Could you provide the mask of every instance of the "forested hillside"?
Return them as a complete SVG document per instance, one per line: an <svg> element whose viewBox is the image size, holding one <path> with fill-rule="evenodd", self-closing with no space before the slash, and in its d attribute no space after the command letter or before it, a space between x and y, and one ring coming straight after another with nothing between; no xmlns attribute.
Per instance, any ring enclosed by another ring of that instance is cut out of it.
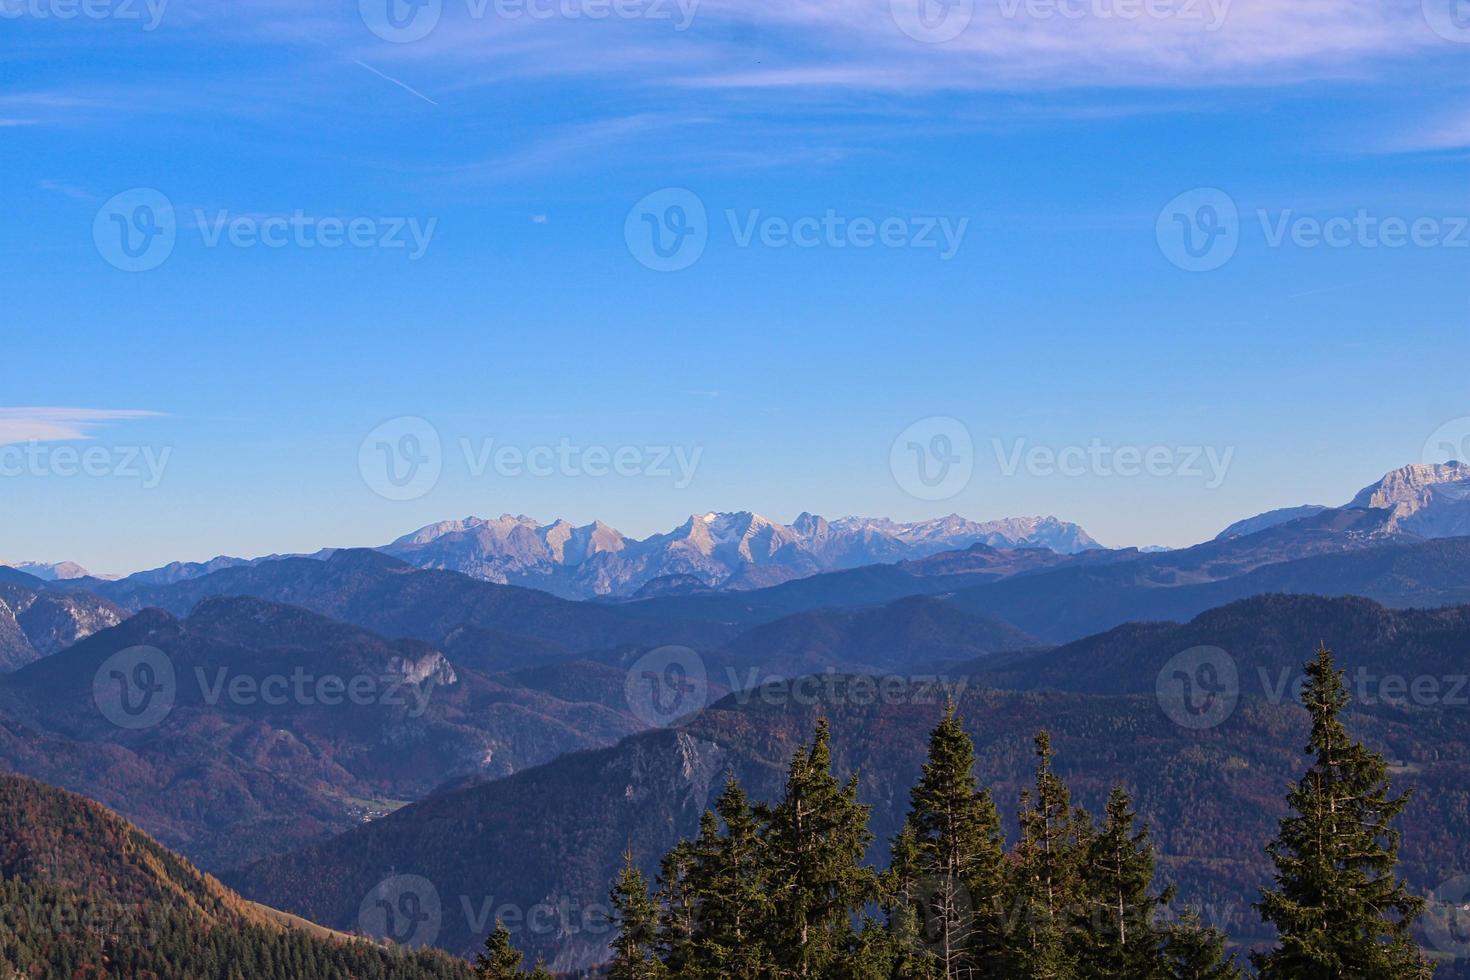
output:
<svg viewBox="0 0 1470 980"><path fill-rule="evenodd" d="M113 978L123 980L470 980L469 967L440 953L404 953L322 930L248 903L98 804L23 778L0 775L0 910L0 964L10 978Z"/></svg>

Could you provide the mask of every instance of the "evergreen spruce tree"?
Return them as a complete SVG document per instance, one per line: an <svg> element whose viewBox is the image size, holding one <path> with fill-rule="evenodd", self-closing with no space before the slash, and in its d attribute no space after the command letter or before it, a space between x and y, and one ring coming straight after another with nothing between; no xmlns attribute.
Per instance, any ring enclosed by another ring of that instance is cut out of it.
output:
<svg viewBox="0 0 1470 980"><path fill-rule="evenodd" d="M773 913L768 888L769 871L763 859L762 827L739 784L731 776L716 804L715 812L705 814L690 876L698 910L692 938L702 967L710 976L758 977L772 969L766 938Z"/></svg>
<svg viewBox="0 0 1470 980"><path fill-rule="evenodd" d="M1012 859L1006 947L1001 958L1003 975L1028 980L1070 980L1077 976L1074 947L1076 903L1081 893L1081 860L1086 848L1090 821L1084 812L1072 808L1069 790L1051 768L1054 755L1048 732L1041 731L1035 741L1038 760L1034 791L1022 792L1019 817L1020 837Z"/></svg>
<svg viewBox="0 0 1470 980"><path fill-rule="evenodd" d="M1087 911L1085 926L1077 932L1078 963L1085 976L1099 980L1148 980L1163 976L1162 929L1158 922L1158 913L1171 899L1172 893L1155 894L1152 890L1155 873L1154 858L1146 827L1135 827L1136 819L1128 793L1118 786L1110 794L1103 824L1088 842L1082 878Z"/></svg>
<svg viewBox="0 0 1470 980"><path fill-rule="evenodd" d="M855 975L861 962L859 936L852 922L879 893L877 875L861 863L871 837L867 827L869 808L857 802L857 778L839 784L831 769L829 726L825 720L819 722L811 748L797 750L790 766L783 799L773 808L760 808L756 813L768 826L766 853L770 871L769 891L775 910L770 929L774 965L779 976L844 980Z"/></svg>
<svg viewBox="0 0 1470 980"><path fill-rule="evenodd" d="M917 899L921 872L921 858L916 832L907 822L891 845L891 866L882 877L883 909L887 919L887 958L890 964L889 975L895 980L937 980L941 975L937 959L926 946L925 925L921 917Z"/></svg>
<svg viewBox="0 0 1470 980"><path fill-rule="evenodd" d="M658 936L658 908L649 895L646 880L636 865L631 848L624 855L624 867L612 890L610 898L613 914L610 919L618 934L611 944L614 954L609 976L613 980L656 980L664 975L663 965L656 955Z"/></svg>
<svg viewBox="0 0 1470 980"><path fill-rule="evenodd" d="M1287 797L1290 813L1281 821L1279 835L1266 849L1274 863L1276 888L1265 890L1258 906L1265 920L1278 930L1281 940L1275 949L1252 957L1263 980L1418 980L1434 973L1411 939L1408 931L1424 905L1395 874L1400 836L1393 823L1407 805L1408 795L1392 796L1385 759L1350 739L1340 717L1350 698L1331 654L1324 646L1307 666L1302 700L1311 717L1311 737L1306 750L1314 762Z"/></svg>
<svg viewBox="0 0 1470 980"><path fill-rule="evenodd" d="M1166 929L1163 950L1165 976L1173 980L1241 980L1242 972L1226 954L1226 938L1215 929L1204 926L1196 916L1190 915Z"/></svg>
<svg viewBox="0 0 1470 980"><path fill-rule="evenodd" d="M476 957L475 974L478 980L508 980L522 976L521 967L523 956L513 945L510 932L501 921L497 920L495 930L485 939L483 951Z"/></svg>
<svg viewBox="0 0 1470 980"><path fill-rule="evenodd" d="M997 907L1003 900L1005 855L998 812L988 792L978 787L974 775L974 747L951 706L930 736L929 753L919 784L913 787L904 843L907 885L912 914L923 931L924 945L944 980L968 980L990 974L983 964L993 959L1002 945Z"/></svg>
<svg viewBox="0 0 1470 980"><path fill-rule="evenodd" d="M657 946L659 957L671 974L681 977L688 976L697 964L693 939L696 911L695 905L696 899L691 886L690 875L693 864L693 844L682 840L661 862L659 878L659 901L662 907Z"/></svg>

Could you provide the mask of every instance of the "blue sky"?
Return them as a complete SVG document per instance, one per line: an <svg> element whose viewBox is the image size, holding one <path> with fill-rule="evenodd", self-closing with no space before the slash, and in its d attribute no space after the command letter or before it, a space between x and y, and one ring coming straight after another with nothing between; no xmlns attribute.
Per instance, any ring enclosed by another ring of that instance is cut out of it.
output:
<svg viewBox="0 0 1470 980"><path fill-rule="evenodd" d="M514 0L394 8L411 41L387 25L385 0L340 3L89 0L0 0L0 159L10 220L1 224L0 560L74 560L108 573L179 560L383 542L432 519L506 512L609 523L641 536L708 510L752 509L789 522L799 511L919 518L954 512L978 519L1046 512L1079 522L1106 544L1189 544L1252 512L1303 502L1340 503L1383 472L1470 436L1470 71L1470 4L1462 0L1216 0L988 0L912 9L902 0L758 3L622 0L623 16L592 17L600 0L534 0L535 18ZM967 479L933 500L894 461L948 426L955 419L968 437ZM421 418L439 441L431 480L384 492L374 454L413 452ZM626 476L559 461L541 475L507 461L476 468L502 446L523 453L625 451ZM171 250L130 259L118 246L133 219L173 228ZM1128 452L1168 454L1151 472L1123 476ZM669 272L650 248L654 229L678 246ZM61 448L103 450L82 473ZM1188 462L1208 451L1227 463L1216 476ZM1074 470L1045 465L1048 452L1090 460ZM670 463L679 453L698 462L684 480Z"/></svg>

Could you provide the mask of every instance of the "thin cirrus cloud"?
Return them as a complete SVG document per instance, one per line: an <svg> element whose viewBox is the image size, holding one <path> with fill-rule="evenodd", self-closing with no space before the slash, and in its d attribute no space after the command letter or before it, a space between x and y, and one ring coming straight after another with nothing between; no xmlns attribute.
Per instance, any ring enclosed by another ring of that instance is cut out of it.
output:
<svg viewBox="0 0 1470 980"><path fill-rule="evenodd" d="M163 414L156 411L124 409L99 409L68 407L0 407L0 445L36 442L82 441L93 438L95 429L108 423L158 417Z"/></svg>
<svg viewBox="0 0 1470 980"><path fill-rule="evenodd" d="M895 8L927 0L844 0L756 6L724 0L706 0L701 9L733 18L765 15L769 22L830 37L829 56L814 48L813 57L732 72L716 70L689 78L702 86L823 87L917 89L1144 86L1232 86L1357 75L1372 63L1435 47L1448 52L1450 46L1430 30L1418 0L1175 0L1158 5L1165 15L1122 15L1119 11L1147 9L1151 6L1108 0L994 0L977 3L965 29L942 43L920 43L896 28Z"/></svg>
<svg viewBox="0 0 1470 980"><path fill-rule="evenodd" d="M1466 111L1462 115L1435 119L1389 148L1396 150L1425 150L1429 151L1462 150L1470 148L1470 111Z"/></svg>
<svg viewBox="0 0 1470 980"><path fill-rule="evenodd" d="M533 57L539 71L584 75L604 69L635 85L653 78L704 88L788 88L941 90L961 88L1155 86L1224 86L1354 76L1373 63L1433 48L1449 54L1453 47L1430 29L1419 0L1162 0L1154 5L1112 0L973 0L951 0L950 7L967 11L965 29L942 43L922 43L899 29L902 8L930 4L930 0L794 0L784 3L752 3L747 0L685 0L690 17L687 30L675 30L667 20L587 21L575 18L503 19L454 15L446 2L444 19L428 37L414 44L378 46L379 56L403 63L431 63L445 70L509 66Z"/></svg>

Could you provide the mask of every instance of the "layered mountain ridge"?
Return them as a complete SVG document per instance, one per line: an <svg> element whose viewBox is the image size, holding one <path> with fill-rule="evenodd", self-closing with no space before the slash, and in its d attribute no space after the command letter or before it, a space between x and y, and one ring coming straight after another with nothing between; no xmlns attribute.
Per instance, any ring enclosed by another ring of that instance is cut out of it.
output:
<svg viewBox="0 0 1470 980"><path fill-rule="evenodd" d="M601 521L579 527L561 519L547 525L525 516L504 515L494 519L472 517L426 525L379 550L420 567L453 570L490 582L530 586L573 598L632 595L652 581L683 575L708 588L755 589L827 571L920 558L977 544L1009 548L1043 548L1066 555L1102 547L1079 526L1048 516L974 522L957 515L905 524L885 518L847 517L833 521L805 512L788 525L749 511L693 515L673 530L641 539L630 538Z"/></svg>

